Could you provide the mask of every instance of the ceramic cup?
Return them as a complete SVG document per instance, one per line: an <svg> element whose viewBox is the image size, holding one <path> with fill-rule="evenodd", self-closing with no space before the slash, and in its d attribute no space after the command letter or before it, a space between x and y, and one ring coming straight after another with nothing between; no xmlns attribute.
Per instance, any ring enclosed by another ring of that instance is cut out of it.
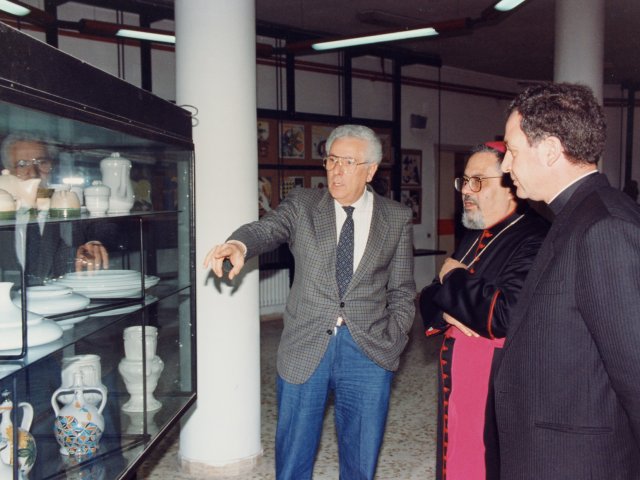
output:
<svg viewBox="0 0 640 480"><path fill-rule="evenodd" d="M84 193L85 205L91 216L105 216L109 207L110 192L110 188L99 181L94 181L90 187L85 188Z"/></svg>
<svg viewBox="0 0 640 480"><path fill-rule="evenodd" d="M64 190L58 190L53 193L51 199L50 208L55 209L79 209L81 205L78 197L75 192Z"/></svg>
<svg viewBox="0 0 640 480"><path fill-rule="evenodd" d="M124 339L125 355L127 359L135 361L140 361L143 359L142 342L142 338L143 326L133 326L125 329L123 335ZM149 361L155 357L156 353L158 332L156 327L146 326L145 329L145 336L146 360Z"/></svg>
<svg viewBox="0 0 640 480"><path fill-rule="evenodd" d="M75 194L78 198L80 205L84 204L83 203L83 189L82 187L77 185L73 185L72 187L71 185L71 192L75 193Z"/></svg>

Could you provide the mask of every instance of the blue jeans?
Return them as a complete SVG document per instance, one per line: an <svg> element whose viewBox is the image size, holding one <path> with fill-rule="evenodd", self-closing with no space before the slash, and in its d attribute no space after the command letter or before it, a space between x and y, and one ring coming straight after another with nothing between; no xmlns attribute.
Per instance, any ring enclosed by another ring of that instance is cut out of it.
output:
<svg viewBox="0 0 640 480"><path fill-rule="evenodd" d="M378 366L364 354L355 342L346 326L340 326L332 337L327 350L317 369L304 384L290 384L277 376L278 418L276 437L276 480L300 480L311 479L316 454L322 431L324 413L329 392L333 390L335 399L335 424L337 433L340 469L340 479L347 480L373 479L386 422L393 373Z"/></svg>

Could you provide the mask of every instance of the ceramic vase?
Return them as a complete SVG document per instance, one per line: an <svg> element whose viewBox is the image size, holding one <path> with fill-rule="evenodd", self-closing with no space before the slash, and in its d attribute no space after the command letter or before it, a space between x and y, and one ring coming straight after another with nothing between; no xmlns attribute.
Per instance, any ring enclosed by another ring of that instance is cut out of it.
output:
<svg viewBox="0 0 640 480"><path fill-rule="evenodd" d="M18 462L19 470L22 475L26 476L33 466L35 462L37 452L35 440L29 431L33 418L33 408L29 403L21 402L17 406L23 410L22 420L18 430ZM11 418L11 413L13 409L13 403L10 398L11 395L9 391L5 390L1 393L3 399L0 405L1 418L0 423L0 459L2 464L7 465L11 468L13 464L13 453L14 449L13 444L14 439L13 428L13 424Z"/></svg>
<svg viewBox="0 0 640 480"><path fill-rule="evenodd" d="M88 387L83 384L82 372L75 372L73 386L69 388L60 388L53 393L51 403L56 416L54 424L54 434L59 445L61 454L79 457L92 456L97 451L104 429L104 419L102 414L107 398L107 393L104 388L94 386ZM84 399L85 392L97 392L102 395L102 399L98 407L93 406ZM68 404L60 408L58 399L60 395L73 393L73 400Z"/></svg>
<svg viewBox="0 0 640 480"><path fill-rule="evenodd" d="M164 368L164 362L156 355L157 341L157 328L151 327L133 326L125 329L123 334L125 351L125 356L119 364L118 369L124 380L127 390L131 396L128 402L123 405L122 410L126 412L144 412L146 399L146 411L158 410L162 405L153 395L160 376Z"/></svg>
<svg viewBox="0 0 640 480"><path fill-rule="evenodd" d="M164 368L164 362L156 355L151 359L146 361L146 383L143 374L143 360L130 360L124 357L119 364L118 369L124 380L127 390L130 395L130 399L121 407L124 412L145 412L145 395L144 391L146 386L146 411L154 411L161 408L162 403L155 398L153 394L157 386L158 380Z"/></svg>
<svg viewBox="0 0 640 480"><path fill-rule="evenodd" d="M75 376L79 371L82 375L83 383L84 387L96 387L107 392L107 388L102 384L101 365L101 361L100 356L93 354L86 354L67 357L62 358L61 384L61 388L72 388ZM102 394L98 392L88 392L84 392L84 399L89 403L95 406L99 405L102 399ZM66 405L72 401L74 397L73 393L58 395L58 401Z"/></svg>
<svg viewBox="0 0 640 480"><path fill-rule="evenodd" d="M102 175L102 183L110 188L110 192L108 214L124 214L129 213L135 201L132 183L130 179L131 161L121 156L116 152L101 160L100 167Z"/></svg>

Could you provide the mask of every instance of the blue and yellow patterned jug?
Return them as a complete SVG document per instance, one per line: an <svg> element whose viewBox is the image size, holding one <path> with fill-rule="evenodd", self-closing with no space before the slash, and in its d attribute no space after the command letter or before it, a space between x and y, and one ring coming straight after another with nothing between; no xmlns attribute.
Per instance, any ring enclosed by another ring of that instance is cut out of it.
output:
<svg viewBox="0 0 640 480"><path fill-rule="evenodd" d="M84 386L81 372L75 372L73 386L60 388L53 393L51 401L55 414L54 431L56 439L60 447L60 453L64 455L78 456L92 456L96 451L104 430L104 420L102 413L106 403L107 397L106 389L101 386ZM102 397L99 407L85 401L83 392L99 392ZM69 393L73 393L73 401L60 409L58 396Z"/></svg>

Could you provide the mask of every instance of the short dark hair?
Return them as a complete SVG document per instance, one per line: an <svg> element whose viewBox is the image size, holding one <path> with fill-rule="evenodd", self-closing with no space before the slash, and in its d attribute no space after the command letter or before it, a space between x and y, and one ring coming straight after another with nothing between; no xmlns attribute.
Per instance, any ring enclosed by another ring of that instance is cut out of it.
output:
<svg viewBox="0 0 640 480"><path fill-rule="evenodd" d="M602 155L606 138L606 123L603 109L590 88L584 85L567 83L545 83L528 87L513 100L508 109L509 115L516 110L522 117L520 126L531 146L550 136L558 137L570 162L596 164Z"/></svg>
<svg viewBox="0 0 640 480"><path fill-rule="evenodd" d="M471 155L478 153L489 153L493 154L496 158L498 166L502 161L504 159L505 153L500 151L485 143L481 143L471 148Z"/></svg>

